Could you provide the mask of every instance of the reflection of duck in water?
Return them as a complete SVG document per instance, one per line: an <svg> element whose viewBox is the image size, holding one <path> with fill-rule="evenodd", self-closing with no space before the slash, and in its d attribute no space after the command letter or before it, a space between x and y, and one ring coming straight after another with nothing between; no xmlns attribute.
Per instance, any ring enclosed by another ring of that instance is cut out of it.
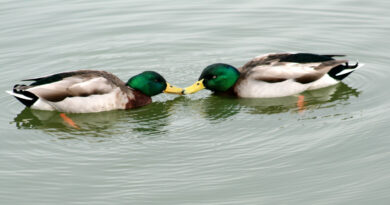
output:
<svg viewBox="0 0 390 205"><path fill-rule="evenodd" d="M332 86L327 87L320 89L307 91L302 93L301 95L290 96L278 98L272 98L250 99L240 99L240 105L247 107L249 112L255 114L273 114L286 112L293 111L293 112L320 108L326 105L325 107L336 106L338 104L333 102L347 101L351 96L359 97L360 92L355 89L350 87L343 83ZM304 97L304 102L299 101L301 97L305 96ZM302 105L297 104L302 102Z"/></svg>
<svg viewBox="0 0 390 205"><path fill-rule="evenodd" d="M274 114L288 112L297 112L302 108L297 105L297 100L300 96L291 96L276 98L245 98L237 99L226 96L222 96L211 95L211 96L201 99L192 102L192 109L208 120L217 122L222 120L222 121L241 112L246 112L252 114ZM350 87L343 83L339 83L339 84L320 89L309 91L302 93L305 98L304 109L308 110L313 109L317 109L321 107L327 107L334 106L338 104L333 102L346 101L352 96L359 97L360 92Z"/></svg>
<svg viewBox="0 0 390 205"><path fill-rule="evenodd" d="M201 99L188 101L188 106L192 109L187 109L191 112L193 112L193 115L199 115L203 118L207 119L213 122L217 122L223 120L228 119L229 117L239 113L242 107L237 99L232 98L227 96L221 96L211 95Z"/></svg>
<svg viewBox="0 0 390 205"><path fill-rule="evenodd" d="M14 118L14 122L17 128L22 129L38 129L53 133L65 134L71 132L77 135L110 136L116 132L126 133L130 136L137 133L144 133L149 134L165 132L164 127L170 124L168 119L174 111L170 108L180 101L184 97L179 97L163 102L155 102L145 107L129 111L112 111L95 113L73 114L67 114L79 129L75 129L68 124L60 115L62 113L37 110L26 108Z"/></svg>
<svg viewBox="0 0 390 205"><path fill-rule="evenodd" d="M8 93L14 96L25 105L34 109L65 112L70 113L83 113L107 111L119 109L129 109L143 106L152 103L151 97L163 92L170 93L181 94L182 89L171 86L160 74L152 71L146 71L131 78L125 83L113 74L104 71L84 70L60 73L44 77L26 80L28 81L35 81L29 85L15 85L13 91L8 91Z"/></svg>
<svg viewBox="0 0 390 205"><path fill-rule="evenodd" d="M14 122L16 123L16 127L20 129L47 129L65 129L70 125L59 115L62 113L30 109L31 108L26 108L14 118ZM79 128L84 130L93 129L98 130L103 130L112 125L116 121L120 118L121 112L115 111L99 113L73 114L67 114L77 126Z"/></svg>
<svg viewBox="0 0 390 205"><path fill-rule="evenodd" d="M254 58L239 69L237 69L230 65L219 63L211 65L205 68L199 77L199 81L191 86L184 89L184 94L191 94L205 88L211 90L217 94L230 95L242 98L268 98L289 96L301 93L307 90L312 90L327 87L336 84L353 72L358 66L358 64L350 66L347 60L337 60L333 58L341 55L321 55L305 53L281 53L279 54L270 54Z"/></svg>

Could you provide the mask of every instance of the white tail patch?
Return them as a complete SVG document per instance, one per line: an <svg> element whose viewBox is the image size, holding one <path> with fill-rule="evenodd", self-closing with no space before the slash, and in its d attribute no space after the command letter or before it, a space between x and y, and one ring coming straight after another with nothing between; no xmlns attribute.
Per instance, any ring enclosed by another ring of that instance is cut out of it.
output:
<svg viewBox="0 0 390 205"><path fill-rule="evenodd" d="M15 93L11 91L6 91L7 93L16 97L19 98L27 100L34 100L32 98L25 96L21 94Z"/></svg>
<svg viewBox="0 0 390 205"><path fill-rule="evenodd" d="M340 72L335 75L338 76L349 73L354 71L356 69L345 69Z"/></svg>

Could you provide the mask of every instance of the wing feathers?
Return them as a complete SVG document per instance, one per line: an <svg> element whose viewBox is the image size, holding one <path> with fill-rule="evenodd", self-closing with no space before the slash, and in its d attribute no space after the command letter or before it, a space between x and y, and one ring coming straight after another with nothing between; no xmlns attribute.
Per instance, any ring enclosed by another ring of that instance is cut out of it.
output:
<svg viewBox="0 0 390 205"><path fill-rule="evenodd" d="M114 88L108 83L107 79L106 79L102 77L98 77L100 78L95 78L87 81L75 84L71 86L67 89L67 92L72 96L86 96L94 94L104 94L109 92Z"/></svg>
<svg viewBox="0 0 390 205"><path fill-rule="evenodd" d="M331 57L343 56L341 55L321 55L306 53L297 53L295 54L285 53L279 54L269 54L257 57L252 60L239 69L243 76L244 77L260 81L271 83L276 83L291 79L300 83L305 84L313 82L321 78L331 70L336 67L347 62L347 60L336 60Z"/></svg>
<svg viewBox="0 0 390 205"><path fill-rule="evenodd" d="M104 77L90 78L85 78L78 76L71 76L55 82L41 85L32 87L27 90L48 101L56 102L61 101L68 97L83 96L87 96L97 94L102 94L109 93L113 89L113 85Z"/></svg>

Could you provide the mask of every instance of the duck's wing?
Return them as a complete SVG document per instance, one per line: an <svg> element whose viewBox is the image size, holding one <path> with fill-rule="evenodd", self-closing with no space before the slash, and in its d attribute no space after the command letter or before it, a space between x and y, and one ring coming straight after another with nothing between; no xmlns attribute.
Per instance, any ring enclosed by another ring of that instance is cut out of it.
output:
<svg viewBox="0 0 390 205"><path fill-rule="evenodd" d="M43 77L31 79L27 79L26 81L35 81L28 86L23 85L15 86L14 90L18 91L19 90L26 91L32 93L40 98L42 98L48 101L55 102L61 101L68 97L84 96L83 97L92 95L105 94L110 92L117 87L120 87L122 89L126 89L125 83L112 74L104 71L81 70L70 72L60 73Z"/></svg>
<svg viewBox="0 0 390 205"><path fill-rule="evenodd" d="M253 59L238 70L242 73L242 78L247 79L252 79L271 83L280 82L291 79L297 82L305 84L313 82L321 78L331 70L336 67L347 63L347 60L337 60L332 57L341 56L343 55L321 55L305 53L298 53L294 54L290 53L282 53L278 54L269 54L257 57Z"/></svg>

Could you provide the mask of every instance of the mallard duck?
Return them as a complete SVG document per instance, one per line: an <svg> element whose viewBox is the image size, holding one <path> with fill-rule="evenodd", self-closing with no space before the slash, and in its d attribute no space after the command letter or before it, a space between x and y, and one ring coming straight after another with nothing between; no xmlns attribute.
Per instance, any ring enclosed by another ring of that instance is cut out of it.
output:
<svg viewBox="0 0 390 205"><path fill-rule="evenodd" d="M41 110L56 110L61 112L78 113L99 112L120 109L130 109L146 105L152 102L151 96L164 92L169 93L182 94L182 89L171 85L159 74L153 71L146 71L132 77L125 83L117 77L109 72L92 70L77 70L79 71L65 72L38 78L28 79L23 81L35 81L29 85L15 85L12 91L6 91L28 107Z"/></svg>
<svg viewBox="0 0 390 205"><path fill-rule="evenodd" d="M353 72L358 66L358 62L354 65L349 65L347 60L337 60L333 57L341 57L345 55L322 55L307 53L278 53L274 54L268 54L254 58L243 66L237 69L230 65L222 63L218 63L207 66L201 74L197 82L183 90L183 94L190 94L206 88L218 94L228 94L243 98L267 98L288 96L300 93L306 90L318 89L336 84Z"/></svg>

